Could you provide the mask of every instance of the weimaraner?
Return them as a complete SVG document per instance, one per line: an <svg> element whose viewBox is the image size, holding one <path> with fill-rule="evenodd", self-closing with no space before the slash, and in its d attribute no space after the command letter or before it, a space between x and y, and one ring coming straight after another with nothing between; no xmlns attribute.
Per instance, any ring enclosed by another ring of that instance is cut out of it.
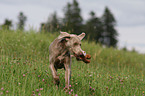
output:
<svg viewBox="0 0 145 96"><path fill-rule="evenodd" d="M59 77L57 74L57 69L59 69L64 68L65 70L65 88L69 89L70 80L71 72L71 54L73 54L76 58L78 60L82 60L78 57L82 57L86 55L86 54L81 48L81 40L85 37L85 33L83 33L77 36L77 35L66 33L68 32L60 32L60 35L50 44L49 49L49 61L50 65L49 66L51 70L53 76L54 82L57 85L59 85L60 82ZM89 60L88 62L86 61L86 63L89 63ZM85 63L85 60L81 59L84 61Z"/></svg>

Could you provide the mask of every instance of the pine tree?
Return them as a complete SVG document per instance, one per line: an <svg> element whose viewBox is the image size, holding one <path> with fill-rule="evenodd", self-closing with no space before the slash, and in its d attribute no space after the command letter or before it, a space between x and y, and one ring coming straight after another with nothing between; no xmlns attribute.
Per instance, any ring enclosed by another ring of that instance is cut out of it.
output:
<svg viewBox="0 0 145 96"><path fill-rule="evenodd" d="M45 23L41 23L41 26L40 31L49 32L55 32L59 30L60 30L60 24L59 19L56 12L54 12L54 13L50 15L47 22Z"/></svg>
<svg viewBox="0 0 145 96"><path fill-rule="evenodd" d="M18 23L17 28L21 30L24 30L25 23L27 19L27 17L22 13L24 12L20 12L18 16L18 21L19 19Z"/></svg>
<svg viewBox="0 0 145 96"><path fill-rule="evenodd" d="M85 27L87 35L87 38L89 38L89 40L93 41L91 40L95 40L96 43L102 43L101 39L102 41L102 35L103 29L101 20L97 17L96 16L94 12L92 11L91 10L90 15L91 17L89 19L86 23Z"/></svg>
<svg viewBox="0 0 145 96"><path fill-rule="evenodd" d="M73 0L73 1L72 5L71 3L68 3L66 7L64 9L64 16L65 16L63 20L63 29L61 30L65 31L69 31L76 34L80 34L82 30L82 24L83 26L82 22L83 20L81 16L81 8L80 10L79 5L77 1L78 0Z"/></svg>
<svg viewBox="0 0 145 96"><path fill-rule="evenodd" d="M12 21L7 19L5 19L5 21L3 25L2 26L3 29L8 29L9 30L12 26Z"/></svg>
<svg viewBox="0 0 145 96"><path fill-rule="evenodd" d="M102 17L103 27L104 30L103 35L103 44L109 47L112 47L110 46L115 47L116 47L118 41L117 38L118 34L115 28L116 24L116 21L113 15L109 9L110 8L106 7L104 13Z"/></svg>

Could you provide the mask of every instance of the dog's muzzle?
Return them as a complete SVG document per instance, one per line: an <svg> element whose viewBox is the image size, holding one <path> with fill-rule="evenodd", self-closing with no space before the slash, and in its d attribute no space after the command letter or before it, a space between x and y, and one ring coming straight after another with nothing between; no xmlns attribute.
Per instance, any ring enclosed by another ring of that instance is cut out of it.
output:
<svg viewBox="0 0 145 96"><path fill-rule="evenodd" d="M79 54L75 54L74 52L74 55L78 61L79 61L83 60L79 57L85 57L86 56L86 52L84 51L80 52Z"/></svg>

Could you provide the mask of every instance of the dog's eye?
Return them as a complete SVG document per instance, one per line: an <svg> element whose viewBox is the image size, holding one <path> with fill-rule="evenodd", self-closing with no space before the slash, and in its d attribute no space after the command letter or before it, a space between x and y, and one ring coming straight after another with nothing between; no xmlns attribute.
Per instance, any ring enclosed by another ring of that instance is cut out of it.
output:
<svg viewBox="0 0 145 96"><path fill-rule="evenodd" d="M81 47L81 44L80 45Z"/></svg>
<svg viewBox="0 0 145 96"><path fill-rule="evenodd" d="M74 46L78 45L78 43L74 43Z"/></svg>

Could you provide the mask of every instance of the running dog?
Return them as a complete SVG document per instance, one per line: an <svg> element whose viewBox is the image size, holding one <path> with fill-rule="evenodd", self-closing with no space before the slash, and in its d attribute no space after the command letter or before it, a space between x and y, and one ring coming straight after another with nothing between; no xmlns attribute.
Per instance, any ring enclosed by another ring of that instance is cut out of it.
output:
<svg viewBox="0 0 145 96"><path fill-rule="evenodd" d="M60 82L59 77L57 74L57 69L59 69L64 68L65 70L65 88L68 89L69 89L70 80L71 72L71 56L72 58L71 54L73 54L76 58L77 60L81 60L85 62L86 63L90 63L90 60L86 60L91 58L91 56L87 54L86 56L85 50L84 52L81 48L81 40L85 37L85 33L79 34L81 35L70 34L66 32L60 32L60 35L50 44L49 49L49 61L50 65L49 66L51 70L55 85L59 85Z"/></svg>

